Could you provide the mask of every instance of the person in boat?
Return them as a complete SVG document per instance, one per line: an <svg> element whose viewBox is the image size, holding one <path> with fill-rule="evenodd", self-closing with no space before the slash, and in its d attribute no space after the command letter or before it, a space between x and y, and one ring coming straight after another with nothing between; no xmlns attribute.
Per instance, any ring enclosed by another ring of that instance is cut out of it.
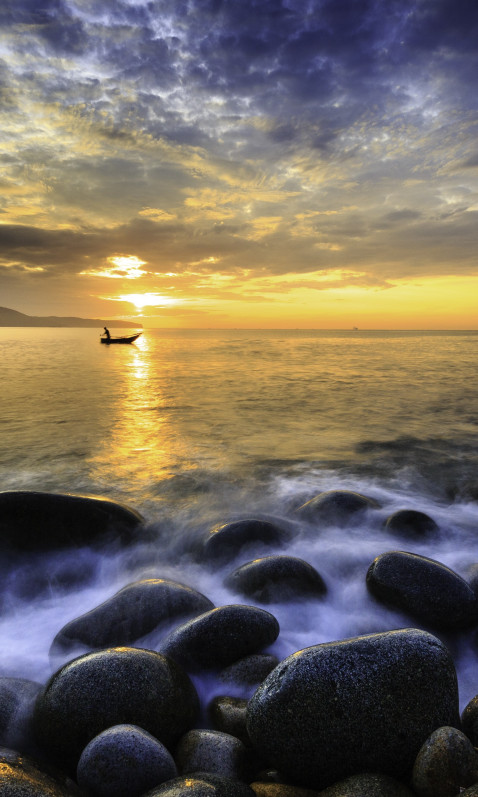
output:
<svg viewBox="0 0 478 797"><path fill-rule="evenodd" d="M111 337L109 330L105 325L104 328L105 331L104 334L106 337L108 341L109 339L110 341Z"/></svg>

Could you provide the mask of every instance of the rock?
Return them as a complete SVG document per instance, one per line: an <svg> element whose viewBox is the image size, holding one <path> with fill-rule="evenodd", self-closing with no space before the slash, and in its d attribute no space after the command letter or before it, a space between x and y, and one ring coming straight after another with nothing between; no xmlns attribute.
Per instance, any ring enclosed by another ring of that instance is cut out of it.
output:
<svg viewBox="0 0 478 797"><path fill-rule="evenodd" d="M478 797L478 784L476 784L460 792L460 797Z"/></svg>
<svg viewBox="0 0 478 797"><path fill-rule="evenodd" d="M50 651L52 656L81 645L91 648L104 648L110 646L128 645L154 630L159 625L180 618L195 616L213 608L214 604L202 594L186 586L169 580L150 578L129 584L99 606L65 625L55 638Z"/></svg>
<svg viewBox="0 0 478 797"><path fill-rule="evenodd" d="M271 654L253 654L237 661L225 668L220 672L218 677L221 682L226 683L232 683L247 686L252 686L257 685L263 681L266 676L270 673L279 662L278 658Z"/></svg>
<svg viewBox="0 0 478 797"><path fill-rule="evenodd" d="M230 696L224 696L218 695L209 703L208 710L208 714L214 729L229 734L238 738L246 745L250 745L250 740L247 731L246 725L247 699Z"/></svg>
<svg viewBox="0 0 478 797"><path fill-rule="evenodd" d="M392 551L379 555L369 567L366 578L367 587L377 599L397 607L409 613L435 629L449 630L462 629L478 623L478 601L471 587L456 573L441 563L417 554L400 551Z"/></svg>
<svg viewBox="0 0 478 797"><path fill-rule="evenodd" d="M0 748L0 794L4 797L81 797L81 793L74 782L69 779L53 773L42 770L36 762L9 749Z"/></svg>
<svg viewBox="0 0 478 797"><path fill-rule="evenodd" d="M143 521L141 515L132 509L108 499L81 495L20 491L0 492L0 536L3 546L19 550L42 550L84 545L106 540L119 540L123 543L131 541Z"/></svg>
<svg viewBox="0 0 478 797"><path fill-rule="evenodd" d="M434 731L425 741L418 754L413 768L412 779L412 785L414 790L419 797L453 797L459 793L461 788L473 785L478 781L478 754L465 734L453 727L441 727Z"/></svg>
<svg viewBox="0 0 478 797"><path fill-rule="evenodd" d="M33 721L35 737L41 749L59 766L65 766L70 771L75 771L81 753L91 739L111 726L122 724L137 725L150 733L168 747L193 725L198 714L199 704L197 693L189 678L180 666L154 651L126 648L112 648L82 656L68 663L51 677L36 701Z"/></svg>
<svg viewBox="0 0 478 797"><path fill-rule="evenodd" d="M185 775L197 773L208 773L230 778L234 780L243 780L247 770L247 753L244 743L237 738L229 734L215 730L195 729L187 732L178 743L175 755L176 764L181 775Z"/></svg>
<svg viewBox="0 0 478 797"><path fill-rule="evenodd" d="M398 510L387 518L385 526L388 531L407 537L418 538L426 536L438 530L438 525L431 517L424 513L416 510Z"/></svg>
<svg viewBox="0 0 478 797"><path fill-rule="evenodd" d="M143 797L255 797L254 793L250 787L239 781L235 781L223 776L214 775L207 773L201 773L182 777L171 780L152 790L146 793Z"/></svg>
<svg viewBox="0 0 478 797"><path fill-rule="evenodd" d="M256 781L250 784L257 797L318 797L318 793L316 791L300 787L287 784L271 782Z"/></svg>
<svg viewBox="0 0 478 797"><path fill-rule="evenodd" d="M424 739L437 728L444 725L459 726L457 679L452 659L446 647L431 634L415 629L403 629L341 641L317 645L297 652L280 663L258 688L250 700L247 711L247 729L253 746L268 762L296 784L318 789L324 788L350 775L362 772L379 772L399 779L410 776L415 759Z"/></svg>
<svg viewBox="0 0 478 797"><path fill-rule="evenodd" d="M466 580L477 597L478 595L478 563L473 563L468 569L466 573Z"/></svg>
<svg viewBox="0 0 478 797"><path fill-rule="evenodd" d="M309 564L303 560L295 557L274 555L256 559L243 565L235 570L226 578L224 583L229 589L263 603L278 602L286 602L297 597L322 597L326 591L325 583L317 571Z"/></svg>
<svg viewBox="0 0 478 797"><path fill-rule="evenodd" d="M360 773L340 781L320 792L320 797L413 797L413 792L404 784L397 780L386 775L373 773Z"/></svg>
<svg viewBox="0 0 478 797"><path fill-rule="evenodd" d="M300 518L309 522L324 522L328 524L341 525L351 522L368 510L381 508L378 502L371 498L352 491L338 490L322 492L298 508L295 512Z"/></svg>
<svg viewBox="0 0 478 797"><path fill-rule="evenodd" d="M168 780L175 778L178 774L174 760L165 746L145 730L136 726L123 724L108 728L90 741L81 754L77 769L77 781L80 788L99 797L139 797L146 791Z"/></svg>
<svg viewBox="0 0 478 797"><path fill-rule="evenodd" d="M234 558L241 549L247 546L255 548L258 544L267 545L280 545L290 539L291 533L289 529L272 521L255 518L248 518L214 526L208 533L203 544L203 558L214 561L220 560L225 561Z"/></svg>
<svg viewBox="0 0 478 797"><path fill-rule="evenodd" d="M474 747L478 747L478 695L475 695L469 702L464 709L461 717L462 729L463 731L470 740Z"/></svg>
<svg viewBox="0 0 478 797"><path fill-rule="evenodd" d="M13 749L19 752L32 752L33 747L31 726L34 704L39 692L42 688L41 684L25 679L10 677L0 677L0 746Z"/></svg>
<svg viewBox="0 0 478 797"><path fill-rule="evenodd" d="M241 658L256 652L273 643L279 634L279 624L272 614L256 607L235 604L220 607L207 612L179 626L164 639L160 646L161 653L180 663L188 670L215 669L229 665Z"/></svg>

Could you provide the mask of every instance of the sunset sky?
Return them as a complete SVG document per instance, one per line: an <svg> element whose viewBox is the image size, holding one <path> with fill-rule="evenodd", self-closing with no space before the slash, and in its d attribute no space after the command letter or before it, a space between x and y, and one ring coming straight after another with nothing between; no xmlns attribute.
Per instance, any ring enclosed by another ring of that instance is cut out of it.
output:
<svg viewBox="0 0 478 797"><path fill-rule="evenodd" d="M148 327L478 328L478 3L473 0L3 0L0 7L1 188L0 195L0 305L33 315L73 315L97 318L136 317Z"/></svg>

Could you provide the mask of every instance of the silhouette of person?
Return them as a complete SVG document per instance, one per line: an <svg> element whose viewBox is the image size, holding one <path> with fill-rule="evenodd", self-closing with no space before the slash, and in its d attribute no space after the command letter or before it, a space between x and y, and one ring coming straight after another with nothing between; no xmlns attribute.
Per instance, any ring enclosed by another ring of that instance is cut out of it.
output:
<svg viewBox="0 0 478 797"><path fill-rule="evenodd" d="M105 331L104 335L105 333L107 340L110 340L111 336L110 337L110 333L107 327L105 325L104 329Z"/></svg>

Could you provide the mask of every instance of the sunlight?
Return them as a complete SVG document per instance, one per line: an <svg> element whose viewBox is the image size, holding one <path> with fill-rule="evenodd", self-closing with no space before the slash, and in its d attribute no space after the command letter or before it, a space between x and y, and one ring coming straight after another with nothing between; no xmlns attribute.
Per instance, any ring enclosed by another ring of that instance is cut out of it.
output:
<svg viewBox="0 0 478 797"><path fill-rule="evenodd" d="M177 300L176 300L164 295L153 293L145 293L143 294L134 294L122 295L114 299L116 301L125 301L134 304L137 309L140 310L147 306L153 307L168 306L177 303Z"/></svg>

